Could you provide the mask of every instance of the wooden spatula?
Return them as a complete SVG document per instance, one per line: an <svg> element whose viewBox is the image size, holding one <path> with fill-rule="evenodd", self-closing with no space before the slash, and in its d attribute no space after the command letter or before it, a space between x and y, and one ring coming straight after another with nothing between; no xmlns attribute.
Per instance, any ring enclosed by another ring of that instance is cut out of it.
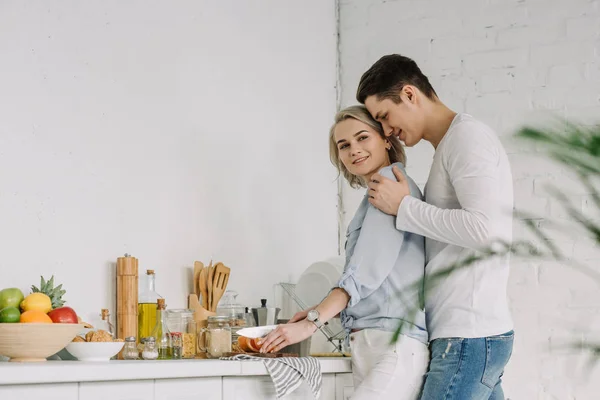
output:
<svg viewBox="0 0 600 400"><path fill-rule="evenodd" d="M198 284L201 295L202 305L202 307L208 310L208 271L209 267L206 267L201 270L199 277L199 282Z"/></svg>
<svg viewBox="0 0 600 400"><path fill-rule="evenodd" d="M227 286L230 273L230 269L221 263L217 263L215 267L213 286L212 293L213 303L213 307L210 311L216 311L217 306L225 291Z"/></svg>
<svg viewBox="0 0 600 400"><path fill-rule="evenodd" d="M207 309L212 312L213 298L213 287L214 271L214 267L212 267L212 261L211 259L211 263L208 268L207 284L208 294L207 298L208 300L208 305Z"/></svg>
<svg viewBox="0 0 600 400"><path fill-rule="evenodd" d="M197 295L198 296L201 292L200 293L199 282L199 277L201 272L204 267L203 263L199 261L195 261L194 263L193 278L193 293Z"/></svg>

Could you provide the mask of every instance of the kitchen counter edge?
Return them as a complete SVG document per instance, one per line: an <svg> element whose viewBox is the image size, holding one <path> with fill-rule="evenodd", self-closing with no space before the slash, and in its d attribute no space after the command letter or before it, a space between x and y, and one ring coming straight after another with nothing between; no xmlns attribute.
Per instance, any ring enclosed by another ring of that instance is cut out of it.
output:
<svg viewBox="0 0 600 400"><path fill-rule="evenodd" d="M53 361L29 363L22 363L0 362L0 385L40 384L45 383L98 382L108 381L195 378L225 376L240 376L269 375L262 361L257 361L197 360L172 360L150 361L145 360L127 361L91 362L69 361ZM351 373L351 358L332 357L330 358L318 358L323 374L342 373Z"/></svg>

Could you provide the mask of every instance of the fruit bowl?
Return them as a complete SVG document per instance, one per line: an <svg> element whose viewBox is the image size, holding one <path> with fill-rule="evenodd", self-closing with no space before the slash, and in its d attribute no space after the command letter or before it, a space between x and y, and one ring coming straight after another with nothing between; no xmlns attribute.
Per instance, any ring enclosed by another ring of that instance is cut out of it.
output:
<svg viewBox="0 0 600 400"><path fill-rule="evenodd" d="M0 354L5 356L10 357L10 361L46 361L46 358L56 353L66 346L83 328L83 324L49 323L0 323Z"/></svg>
<svg viewBox="0 0 600 400"><path fill-rule="evenodd" d="M124 342L71 342L66 346L66 350L80 361L109 361L114 356L118 354L124 346Z"/></svg>

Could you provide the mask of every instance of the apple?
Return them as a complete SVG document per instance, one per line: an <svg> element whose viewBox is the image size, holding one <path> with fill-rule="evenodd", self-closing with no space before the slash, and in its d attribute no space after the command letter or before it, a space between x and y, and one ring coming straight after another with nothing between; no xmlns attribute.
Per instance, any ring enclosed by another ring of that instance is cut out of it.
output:
<svg viewBox="0 0 600 400"><path fill-rule="evenodd" d="M47 313L53 323L78 323L78 318L76 313L71 307L63 307L57 308Z"/></svg>

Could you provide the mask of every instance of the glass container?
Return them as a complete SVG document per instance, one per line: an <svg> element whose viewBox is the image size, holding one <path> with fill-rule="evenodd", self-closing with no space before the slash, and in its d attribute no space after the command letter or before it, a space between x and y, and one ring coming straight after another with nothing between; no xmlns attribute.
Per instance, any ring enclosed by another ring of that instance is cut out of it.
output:
<svg viewBox="0 0 600 400"><path fill-rule="evenodd" d="M207 327L200 330L204 337L204 348L199 335L199 346L201 351L206 353L207 358L217 358L221 357L226 353L231 352L232 346L232 340L230 323L230 318L226 316L209 316L207 322Z"/></svg>
<svg viewBox="0 0 600 400"><path fill-rule="evenodd" d="M149 338L145 338L144 349L142 353L142 355L143 359L148 360L156 360L158 357L158 351L155 346L155 338L153 337L147 337Z"/></svg>
<svg viewBox="0 0 600 400"><path fill-rule="evenodd" d="M145 280L140 280L140 293L138 297L138 341L151 335L156 323L156 321L158 299L162 297L155 290L155 270L147 270Z"/></svg>
<svg viewBox="0 0 600 400"><path fill-rule="evenodd" d="M139 354L136 343L136 338L132 336L125 338L124 348L123 346L122 355L124 360L137 360Z"/></svg>
<svg viewBox="0 0 600 400"><path fill-rule="evenodd" d="M217 316L225 316L229 318L229 322L232 334L232 343L236 343L238 337L237 332L238 330L247 326L245 315L245 307L238 303L237 300L238 293L232 290L227 290L224 294L216 310Z"/></svg>
<svg viewBox="0 0 600 400"><path fill-rule="evenodd" d="M165 300L161 298L162 299L158 299L158 304L156 314L156 324L152 332L151 337L153 337L155 341L158 352L158 359L170 359L172 355L171 352L171 335L168 327Z"/></svg>
<svg viewBox="0 0 600 400"><path fill-rule="evenodd" d="M109 333L114 337L115 331L110 319L110 314L108 309L101 309L101 311L100 315L101 319L97 325L96 326L96 330L103 330Z"/></svg>
<svg viewBox="0 0 600 400"><path fill-rule="evenodd" d="M196 345L197 341L196 338L197 324L194 318L194 310L188 309L175 309L173 310L168 310L167 315L168 327L172 335L178 332L181 336L182 358L194 358L196 354Z"/></svg>

